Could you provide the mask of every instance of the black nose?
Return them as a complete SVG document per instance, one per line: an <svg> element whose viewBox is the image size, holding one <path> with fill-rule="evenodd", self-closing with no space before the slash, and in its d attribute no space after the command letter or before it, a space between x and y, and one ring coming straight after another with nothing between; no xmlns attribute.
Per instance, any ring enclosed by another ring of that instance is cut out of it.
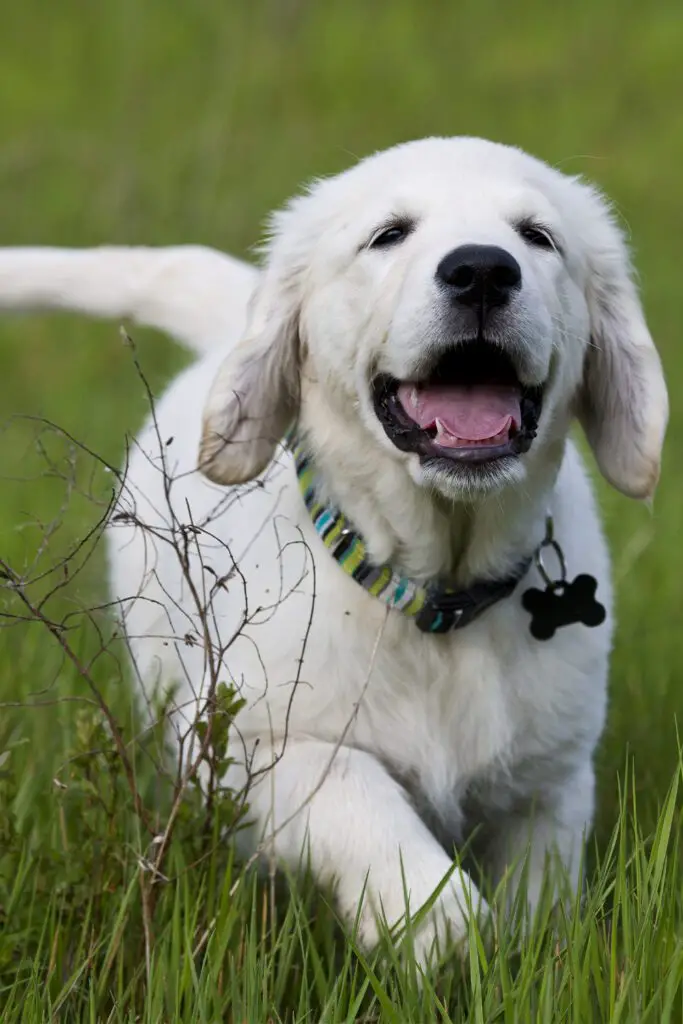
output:
<svg viewBox="0 0 683 1024"><path fill-rule="evenodd" d="M448 286L452 296L461 304L468 306L490 307L503 305L508 302L512 293L521 287L522 276L519 264L509 252L497 246L469 244L461 246L447 254L439 263L436 274L437 279Z"/></svg>

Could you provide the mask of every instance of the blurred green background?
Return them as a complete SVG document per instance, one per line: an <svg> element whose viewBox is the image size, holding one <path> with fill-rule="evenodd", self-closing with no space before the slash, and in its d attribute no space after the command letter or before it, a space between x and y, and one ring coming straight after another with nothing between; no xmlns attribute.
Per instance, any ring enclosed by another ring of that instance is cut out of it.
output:
<svg viewBox="0 0 683 1024"><path fill-rule="evenodd" d="M676 715L683 709L683 659L681 527L683 432L681 329L683 260L683 4L674 0L616 3L584 0L562 5L525 0L506 4L483 0L447 4L431 0L259 0L241 3L212 0L120 0L107 4L76 0L23 0L4 5L0 45L0 244L94 245L105 242L156 244L199 242L248 256L268 209L283 202L308 177L337 171L368 152L409 138L435 134L477 134L520 145L567 172L587 175L611 195L630 232L650 324L663 356L671 391L672 415L661 486L652 512L599 487L613 549L619 598L619 629L612 676L610 722L600 754L599 838L610 833L615 814L618 772L634 752L642 824L646 830L677 763ZM116 324L93 324L69 315L0 319L0 406L2 421L16 413L47 416L110 460L121 459L126 433L139 427L147 405ZM0 436L0 552L20 566L37 542L37 525L58 510L63 490L58 480L30 479L35 425L14 421ZM45 685L76 686L52 651L50 641L27 628L0 636L0 700L12 701ZM38 788L48 785L70 711L2 710L0 746L10 737L28 739L26 758ZM188 357L152 332L135 331L141 360L157 390ZM105 593L102 555L72 585L72 598L82 604ZM63 545L81 536L94 515L82 501L70 507L55 541Z"/></svg>

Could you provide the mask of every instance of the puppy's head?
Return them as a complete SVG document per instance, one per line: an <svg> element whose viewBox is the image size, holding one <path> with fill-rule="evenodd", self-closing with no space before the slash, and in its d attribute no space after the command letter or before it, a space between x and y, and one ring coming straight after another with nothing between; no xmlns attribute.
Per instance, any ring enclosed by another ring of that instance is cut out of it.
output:
<svg viewBox="0 0 683 1024"><path fill-rule="evenodd" d="M573 414L578 414L604 476L631 497L648 497L655 488L668 409L660 362L643 318L623 240L604 201L594 190L517 150L481 140L458 138L416 141L373 156L340 176L320 182L274 217L265 268L253 301L247 335L224 359L205 406L200 467L215 482L236 484L264 470L279 439L297 414L313 434L361 439L369 460L389 459L401 465L415 484L434 488L449 499L471 498L524 480L530 466L566 433Z"/></svg>

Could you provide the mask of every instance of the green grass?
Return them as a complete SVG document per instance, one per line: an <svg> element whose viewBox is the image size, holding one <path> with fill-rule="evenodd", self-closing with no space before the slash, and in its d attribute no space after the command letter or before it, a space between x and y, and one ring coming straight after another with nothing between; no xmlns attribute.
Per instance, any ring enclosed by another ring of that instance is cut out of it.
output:
<svg viewBox="0 0 683 1024"><path fill-rule="evenodd" d="M683 450L681 265L683 132L683 7L674 0L518 4L392 0L120 1L106 5L77 0L24 0L3 10L1 38L0 244L205 243L245 255L257 240L263 218L307 177L344 168L353 157L409 137L468 132L517 143L564 169L592 177L613 197L630 230L650 323L662 353L673 401L662 479L653 513L598 486L614 556L619 616L608 727L598 755L599 802L586 911L550 930L540 922L520 954L504 931L493 954L476 947L462 967L454 963L419 997L408 969L363 963L340 935L331 909L308 891L271 900L268 888L246 876L232 893L237 870L223 848L197 864L190 809L170 853L146 963L137 857L144 840L87 706L53 701L66 694L83 696L83 686L48 636L33 624L0 630L0 1003L3 1021L215 1021L632 1020L657 1022L683 1020L683 877L678 860L681 810L677 717L683 708L683 563L679 548ZM47 417L115 464L145 413L145 395L115 325L87 323L74 317L31 317L0 320L0 406L3 420L19 413ZM33 421L13 420L0 435L0 554L19 568L33 557L44 523L59 518L50 558L83 537L99 511L77 492L63 514L64 482L45 475ZM145 370L156 391L187 359L165 339L138 330L136 340ZM86 608L105 595L103 556L98 550L60 599L63 608ZM126 722L127 696L117 663L101 658L93 672ZM83 490L103 497L108 479L82 453L78 471ZM83 658L94 651L93 630L82 624L71 636ZM67 440L44 436L59 465L70 455ZM148 764L139 764L141 784L150 799L155 780ZM50 703L31 709L8 706L26 700Z"/></svg>

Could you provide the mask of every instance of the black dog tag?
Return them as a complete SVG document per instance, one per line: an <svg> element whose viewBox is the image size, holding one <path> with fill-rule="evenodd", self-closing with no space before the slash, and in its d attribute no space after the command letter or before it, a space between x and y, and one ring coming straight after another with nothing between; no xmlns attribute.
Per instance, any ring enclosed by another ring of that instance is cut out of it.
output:
<svg viewBox="0 0 683 1024"><path fill-rule="evenodd" d="M567 581L564 555L558 543L554 540L552 518L548 517L546 523L546 536L536 552L536 565L546 584L545 589L531 588L523 593L522 600L523 607L531 614L530 632L534 638L541 641L551 639L559 627L580 623L588 627L597 627L604 622L606 615L605 607L596 599L597 580L589 574L581 574L572 581ZM560 567L560 578L553 580L549 574L543 560L543 548L553 548Z"/></svg>
<svg viewBox="0 0 683 1024"><path fill-rule="evenodd" d="M580 623L589 627L596 627L604 622L606 615L605 607L596 600L597 580L590 575L583 573L570 582L564 581L553 582L543 590L533 587L523 594L522 601L524 608L531 613L530 633L538 640L547 640L553 637L557 629L563 626Z"/></svg>

